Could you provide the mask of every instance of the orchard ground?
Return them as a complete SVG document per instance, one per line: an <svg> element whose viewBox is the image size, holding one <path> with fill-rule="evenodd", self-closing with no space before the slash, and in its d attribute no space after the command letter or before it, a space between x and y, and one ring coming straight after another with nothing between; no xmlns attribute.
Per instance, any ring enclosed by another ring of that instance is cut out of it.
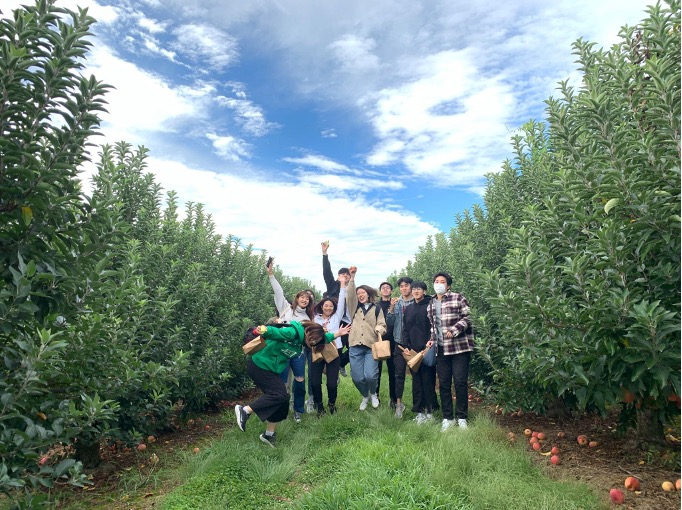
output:
<svg viewBox="0 0 682 510"><path fill-rule="evenodd" d="M470 405L471 416L489 414L504 431L514 435L514 444L527 448L527 455L540 464L549 476L558 480L575 480L587 483L607 505L609 492L613 487L625 492L625 503L621 508L644 510L671 510L680 508L680 491L664 492L660 485L667 480L674 482L678 479L680 466L679 427L667 430L668 444L646 451L636 448L630 436L618 433L615 418L586 417L560 421L527 413L517 416L498 414L497 409L474 397ZM182 484L192 471L186 468L204 451L220 440L225 431L236 426L232 409L236 402L227 400L221 404L222 409L210 414L188 418L178 423L176 431L157 437L153 442L146 441L146 450L111 448L102 448L103 464L91 473L92 485L84 489L70 490L55 494L56 507L72 509L149 509L158 507L165 496ZM546 434L540 452L533 451L524 433L525 429ZM636 476L641 482L641 489L638 493L626 491L624 481L627 476ZM560 449L560 465L550 465L548 452L554 445ZM578 435L586 435L590 441L595 441L599 444L594 447L580 446L576 439ZM382 384L382 407L388 403L386 380ZM253 392L238 402L250 401L258 392ZM316 416L306 415L303 420L318 420ZM409 390L405 392L407 402L411 401ZM359 412L352 409L343 409L345 413ZM405 419L409 420L412 414L406 412ZM342 384L352 384L348 377ZM563 438L557 437L560 432L564 434Z"/></svg>

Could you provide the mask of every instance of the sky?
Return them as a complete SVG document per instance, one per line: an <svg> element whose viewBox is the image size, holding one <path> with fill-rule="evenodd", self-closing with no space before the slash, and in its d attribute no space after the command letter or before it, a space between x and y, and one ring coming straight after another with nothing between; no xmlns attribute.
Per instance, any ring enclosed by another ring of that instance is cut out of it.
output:
<svg viewBox="0 0 682 510"><path fill-rule="evenodd" d="M267 252L287 275L306 278L323 291L320 243L329 239L332 270L355 264L358 284L378 285L390 274L403 268L432 234L453 228L456 216L482 202L486 174L499 171L504 160L511 157L510 137L528 119L544 120L545 99L555 95L559 80L581 85L571 46L579 37L606 48L617 42L620 28L643 20L648 2L637 0L519 0L514 2L445 0L118 0L57 0L57 6L86 7L97 20L85 72L114 87L107 95L108 113L103 115L98 144L125 141L149 149L148 169L165 190L176 190L180 204L202 202L220 234L237 236L242 243ZM3 15L27 1L2 0ZM86 193L92 172L91 165L82 170Z"/></svg>

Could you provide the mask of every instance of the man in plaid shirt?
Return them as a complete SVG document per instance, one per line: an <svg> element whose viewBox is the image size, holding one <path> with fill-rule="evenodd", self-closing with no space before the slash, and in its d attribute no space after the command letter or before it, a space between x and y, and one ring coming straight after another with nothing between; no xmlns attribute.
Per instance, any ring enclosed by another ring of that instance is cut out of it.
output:
<svg viewBox="0 0 682 510"><path fill-rule="evenodd" d="M430 345L437 344L437 373L439 380L443 420L441 430L445 431L451 426L456 424L463 429L467 428L468 408L468 378L471 356L474 349L474 335L470 315L469 304L464 296L456 292L451 292L452 279L450 275L442 272L434 276L433 285L436 296L430 301L427 312L431 325ZM451 387L454 379L456 402L455 413L453 411Z"/></svg>

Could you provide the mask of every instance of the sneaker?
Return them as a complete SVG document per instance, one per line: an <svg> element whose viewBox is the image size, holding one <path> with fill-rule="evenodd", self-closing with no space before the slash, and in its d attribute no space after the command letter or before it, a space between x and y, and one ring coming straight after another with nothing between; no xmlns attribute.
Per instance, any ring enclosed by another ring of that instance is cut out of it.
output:
<svg viewBox="0 0 682 510"><path fill-rule="evenodd" d="M395 416L395 417L400 419L403 417L403 413L405 409L405 405L401 403L397 404L396 403Z"/></svg>
<svg viewBox="0 0 682 510"><path fill-rule="evenodd" d="M463 429L467 429L468 427L467 420L465 419L458 419L457 422L459 428Z"/></svg>
<svg viewBox="0 0 682 510"><path fill-rule="evenodd" d="M301 413L295 412L294 413L293 418L294 416L294 421L297 423L301 423Z"/></svg>
<svg viewBox="0 0 682 510"><path fill-rule="evenodd" d="M380 404L378 396L376 394L372 394L371 396L370 394L372 406L374 409L378 408Z"/></svg>
<svg viewBox="0 0 682 510"><path fill-rule="evenodd" d="M395 400L391 400L389 406L391 410L395 410L397 405L397 402Z"/></svg>
<svg viewBox="0 0 682 510"><path fill-rule="evenodd" d="M272 447L273 448L275 448L276 439L276 435L274 433L271 435L267 435L263 433L259 435L259 439L264 443Z"/></svg>
<svg viewBox="0 0 682 510"><path fill-rule="evenodd" d="M307 400L306 407L306 412L308 413L312 413L315 411L315 407L314 402L312 398L310 398Z"/></svg>
<svg viewBox="0 0 682 510"><path fill-rule="evenodd" d="M424 420L425 422L428 421L433 421L433 414L429 413L427 413Z"/></svg>
<svg viewBox="0 0 682 510"><path fill-rule="evenodd" d="M336 405L331 403L330 403L328 407L329 407L329 413L332 415L336 413Z"/></svg>
<svg viewBox="0 0 682 510"><path fill-rule="evenodd" d="M243 406L237 404L234 408L238 426L241 431L245 431L246 423L250 415L250 414L245 411Z"/></svg>
<svg viewBox="0 0 682 510"><path fill-rule="evenodd" d="M363 411L366 410L366 409L368 405L369 397L363 397L363 398L360 405L359 410Z"/></svg>
<svg viewBox="0 0 682 510"><path fill-rule="evenodd" d="M346 376L348 375L346 370L345 367L341 367L339 371L340 375L344 377L348 377Z"/></svg>
<svg viewBox="0 0 682 510"><path fill-rule="evenodd" d="M450 427L455 425L455 420L443 419L442 422L441 428L441 432L443 432L447 431Z"/></svg>
<svg viewBox="0 0 682 510"><path fill-rule="evenodd" d="M425 416L423 413L418 413L416 417L414 419L415 422L419 425L423 423L424 423L426 417Z"/></svg>

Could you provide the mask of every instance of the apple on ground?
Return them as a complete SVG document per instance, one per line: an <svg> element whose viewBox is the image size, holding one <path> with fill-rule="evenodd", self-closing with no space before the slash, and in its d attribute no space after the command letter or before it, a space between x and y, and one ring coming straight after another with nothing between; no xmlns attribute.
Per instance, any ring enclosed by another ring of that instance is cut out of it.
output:
<svg viewBox="0 0 682 510"><path fill-rule="evenodd" d="M675 487L678 492L681 488L681 479L677 479L675 483Z"/></svg>
<svg viewBox="0 0 682 510"><path fill-rule="evenodd" d="M197 447L196 446L193 450L193 452L196 453L194 454L199 453L200 449Z"/></svg>
<svg viewBox="0 0 682 510"><path fill-rule="evenodd" d="M531 437L532 433L531 429L525 429L524 431L524 435L527 437Z"/></svg>
<svg viewBox="0 0 682 510"><path fill-rule="evenodd" d="M541 440L541 441L546 439L546 435L542 432L539 432L537 436L538 439Z"/></svg>
<svg viewBox="0 0 682 510"><path fill-rule="evenodd" d="M539 451L542 447L540 443L538 442L537 442L532 445L532 449L535 451Z"/></svg>
<svg viewBox="0 0 682 510"><path fill-rule="evenodd" d="M147 440L149 443L153 443L157 441L156 440L155 436L151 435L149 436L148 436Z"/></svg>
<svg viewBox="0 0 682 510"><path fill-rule="evenodd" d="M661 486L664 491L669 492L675 490L675 486L672 482L668 481L664 481Z"/></svg>
<svg viewBox="0 0 682 510"><path fill-rule="evenodd" d="M579 445L584 446L588 445L589 442L587 436L585 435L580 435L577 437L577 441Z"/></svg>
<svg viewBox="0 0 682 510"><path fill-rule="evenodd" d="M615 504L619 505L624 503L624 496L623 492L618 489L611 489L610 494L610 499L613 504Z"/></svg>
<svg viewBox="0 0 682 510"><path fill-rule="evenodd" d="M140 451L145 451L147 447L145 443L141 443L137 446L137 450Z"/></svg>
<svg viewBox="0 0 682 510"><path fill-rule="evenodd" d="M640 489L640 481L635 477L631 476L626 478L624 484L625 488L631 491L639 491Z"/></svg>
<svg viewBox="0 0 682 510"><path fill-rule="evenodd" d="M552 446L551 453L553 455L558 455L560 453L560 449L556 446L554 446L553 448Z"/></svg>
<svg viewBox="0 0 682 510"><path fill-rule="evenodd" d="M535 437L531 437L529 441L530 444L533 445L539 442L537 438Z"/></svg>
<svg viewBox="0 0 682 510"><path fill-rule="evenodd" d="M557 437L560 439L566 438L565 437L565 432L561 431L557 433Z"/></svg>
<svg viewBox="0 0 682 510"><path fill-rule="evenodd" d="M539 432L535 431L534 431L531 433L532 437L537 438L539 434Z"/></svg>
<svg viewBox="0 0 682 510"><path fill-rule="evenodd" d="M590 448L594 448L598 446L600 444L596 441L591 441L588 443L588 447Z"/></svg>
<svg viewBox="0 0 682 510"><path fill-rule="evenodd" d="M552 455L550 458L550 462L554 465L559 465L560 463L560 459L559 455Z"/></svg>

